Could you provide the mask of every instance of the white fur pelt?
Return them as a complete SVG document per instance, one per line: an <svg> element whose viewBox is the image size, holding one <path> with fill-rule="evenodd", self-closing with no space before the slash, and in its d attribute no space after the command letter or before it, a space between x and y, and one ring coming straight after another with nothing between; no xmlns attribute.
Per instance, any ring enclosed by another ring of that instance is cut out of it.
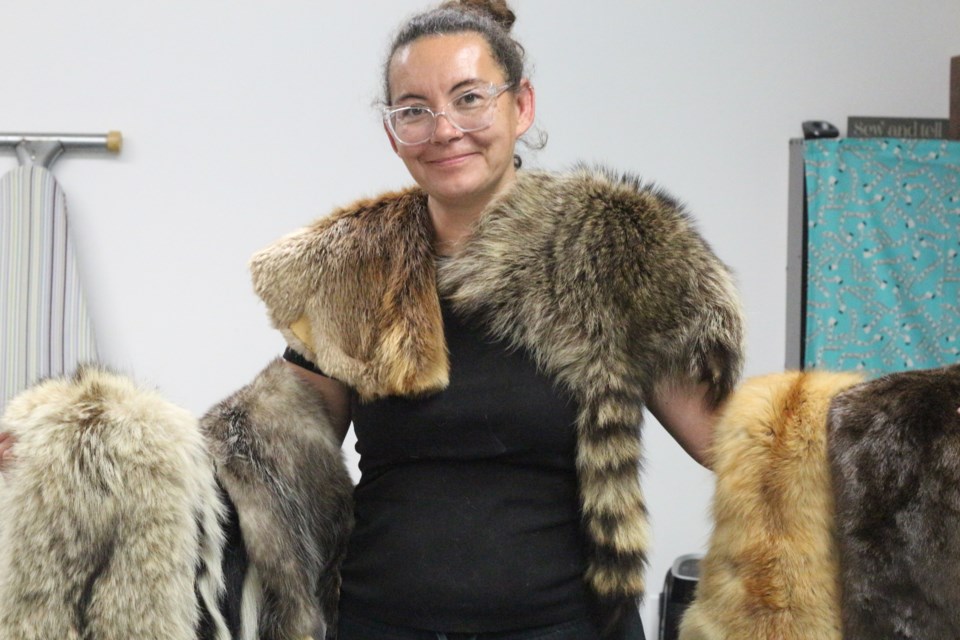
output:
<svg viewBox="0 0 960 640"><path fill-rule="evenodd" d="M830 400L839 392L859 382L859 376L852 374L791 372L752 378L737 389L725 407L716 430L713 454L716 485L713 506L714 528L693 603L682 618L680 640L840 640L840 600L836 545L834 539L834 511L826 448L826 418Z"/></svg>
<svg viewBox="0 0 960 640"><path fill-rule="evenodd" d="M352 485L319 394L298 378L289 365L276 358L251 383L211 409L201 422L215 455L218 477L236 507L249 565L244 582L240 640L284 640L306 636L324 627L329 637L335 633L337 603L339 595L339 569L352 523Z"/></svg>
<svg viewBox="0 0 960 640"><path fill-rule="evenodd" d="M140 388L127 378L96 367L83 367L71 378L45 380L10 401L0 427L17 437L16 456L0 492L0 640L99 640L229 638L216 604L221 588L221 504L205 443L194 418L153 391Z"/></svg>

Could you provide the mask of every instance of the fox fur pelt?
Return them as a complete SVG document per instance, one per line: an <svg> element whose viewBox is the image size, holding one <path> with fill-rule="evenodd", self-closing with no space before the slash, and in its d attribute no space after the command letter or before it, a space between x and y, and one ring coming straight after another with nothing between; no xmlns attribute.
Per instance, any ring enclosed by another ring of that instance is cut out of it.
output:
<svg viewBox="0 0 960 640"><path fill-rule="evenodd" d="M640 431L644 408L658 384L679 379L709 382L713 403L725 398L738 379L742 360L742 325L739 301L730 272L716 257L676 201L630 177L582 168L564 175L520 171L515 185L486 209L460 252L437 267L426 194L418 188L358 202L282 239L255 255L251 262L254 285L289 344L331 376L347 383L363 398L429 393L447 386L448 367L438 295L449 298L457 310L482 322L491 335L527 349L557 383L569 389L579 400L577 462L585 529L590 548L586 582L603 601L631 601L644 593L643 570L648 543L646 509L639 485Z"/></svg>
<svg viewBox="0 0 960 640"><path fill-rule="evenodd" d="M843 637L849 640L924 638L931 639L960 638L960 408L960 364L945 368L891 374L847 391L836 398L829 414L830 461L834 475L843 590Z"/></svg>
<svg viewBox="0 0 960 640"><path fill-rule="evenodd" d="M127 640L135 638L228 640L229 636L216 606L221 589L221 504L205 444L194 417L124 377L99 368L84 367L71 378L45 380L10 400L0 427L17 437L16 456L0 489L0 639L5 640Z"/></svg>
<svg viewBox="0 0 960 640"><path fill-rule="evenodd" d="M680 640L841 640L837 554L834 538L833 500L826 451L826 420L829 403L836 394L861 380L854 374L788 372L749 379L733 395L723 410L716 430L713 456L716 484L713 506L714 527L694 599L681 622Z"/></svg>
<svg viewBox="0 0 960 640"><path fill-rule="evenodd" d="M211 409L200 422L210 440L220 482L237 508L244 543L250 564L243 586L242 628L239 640L284 640L307 636L328 626L332 636L339 593L339 568L352 522L352 485L319 395L302 382L288 365L278 358L267 366L254 381Z"/></svg>

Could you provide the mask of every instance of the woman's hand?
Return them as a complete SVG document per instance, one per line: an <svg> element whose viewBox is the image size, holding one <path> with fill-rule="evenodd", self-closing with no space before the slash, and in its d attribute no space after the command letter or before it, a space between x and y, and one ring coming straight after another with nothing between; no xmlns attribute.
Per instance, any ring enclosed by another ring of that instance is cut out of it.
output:
<svg viewBox="0 0 960 640"><path fill-rule="evenodd" d="M4 472L8 465L9 461L13 459L13 449L16 439L13 435L8 432L0 432L0 473Z"/></svg>

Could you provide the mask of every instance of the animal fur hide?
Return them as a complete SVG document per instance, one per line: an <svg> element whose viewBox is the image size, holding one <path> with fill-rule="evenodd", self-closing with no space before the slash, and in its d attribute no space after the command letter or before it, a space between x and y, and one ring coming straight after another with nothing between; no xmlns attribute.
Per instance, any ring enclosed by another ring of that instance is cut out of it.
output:
<svg viewBox="0 0 960 640"><path fill-rule="evenodd" d="M713 506L714 528L694 600L681 622L680 640L837 640L841 639L837 555L834 539L833 503L826 450L826 417L829 404L834 395L861 380L853 374L791 372L749 379L735 392L724 409L716 431L713 453L716 484Z"/></svg>
<svg viewBox="0 0 960 640"><path fill-rule="evenodd" d="M94 639L98 640L230 638L216 607L221 588L221 505L210 461L195 419L154 392L136 387L129 379L98 368L81 368L74 377L43 381L9 401L0 428L17 436L16 457L0 493L0 640Z"/></svg>
<svg viewBox="0 0 960 640"><path fill-rule="evenodd" d="M528 348L546 372L578 397L578 471L585 526L591 549L586 581L603 601L638 599L644 590L643 569L648 542L646 509L639 485L640 429L644 406L658 383L676 378L710 382L713 402L725 398L739 376L742 358L741 309L732 279L674 200L632 178L581 169L566 175L520 172L515 187L487 208L463 251L437 268L425 193L417 188L357 203L284 238L254 256L251 265L255 289L267 305L273 323L294 347L332 376L348 383L364 398L434 392L447 384L448 370L438 295L451 298L456 308L483 321L491 335Z"/></svg>
<svg viewBox="0 0 960 640"><path fill-rule="evenodd" d="M843 589L843 636L848 640L925 638L929 639L960 638L960 405L960 364L945 368L892 374L851 389L836 398L829 414L830 461L833 469Z"/></svg>
<svg viewBox="0 0 960 640"><path fill-rule="evenodd" d="M216 461L218 477L237 509L244 543L251 564L244 583L241 640L284 640L306 636L318 629L335 626L337 601L339 594L339 568L352 522L352 486L319 395L310 389L279 358L266 367L253 382L214 407L200 422L210 440Z"/></svg>

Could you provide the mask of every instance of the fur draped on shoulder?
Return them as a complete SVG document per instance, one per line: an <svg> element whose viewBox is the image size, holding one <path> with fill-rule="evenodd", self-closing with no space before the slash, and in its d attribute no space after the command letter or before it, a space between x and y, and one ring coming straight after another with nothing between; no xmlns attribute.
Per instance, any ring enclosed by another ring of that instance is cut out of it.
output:
<svg viewBox="0 0 960 640"><path fill-rule="evenodd" d="M460 313L478 319L492 336L527 348L556 383L564 385L579 399L577 465L585 527L591 550L586 581L603 602L633 601L644 593L643 572L648 542L645 504L639 487L640 430L645 404L659 384L676 380L709 382L713 402L726 397L739 377L742 361L742 313L733 279L675 200L629 176L581 167L565 175L520 171L512 188L488 206L460 253L436 267L426 195L418 189L362 201L277 242L255 255L251 262L255 289L267 305L272 321L293 347L315 362L321 370L355 388L362 398L434 392L446 386L449 375L438 296L446 296Z"/></svg>
<svg viewBox="0 0 960 640"><path fill-rule="evenodd" d="M737 389L724 408L716 430L713 451L716 485L713 506L714 527L694 600L682 620L679 638L686 640L841 640L837 549L834 540L834 511L827 456L826 422L829 403L836 394L860 382L858 375L820 372L791 372L748 379Z"/></svg>
<svg viewBox="0 0 960 640"><path fill-rule="evenodd" d="M94 638L101 640L143 638L228 640L229 635L217 608L221 589L222 508L206 446L193 416L124 377L99 368L84 367L71 378L45 380L9 401L0 428L17 437L16 457L0 490L0 640L35 640L57 638Z"/></svg>
<svg viewBox="0 0 960 640"><path fill-rule="evenodd" d="M742 357L742 324L739 298L731 275L695 229L691 219L673 198L632 178L582 168L567 175L524 173L515 188L485 212L472 239L458 256L440 267L439 289L463 313L480 318L491 334L524 346L550 375L573 392L579 399L577 464L584 521L592 551L586 580L603 601L634 600L644 593L643 570L649 545L645 503L639 483L643 410L659 384L677 380L709 382L714 403L726 397L740 376Z"/></svg>
<svg viewBox="0 0 960 640"><path fill-rule="evenodd" d="M543 366L571 388L586 390L588 379L598 374L601 381L638 387L647 398L658 381L677 379L709 382L715 403L728 394L739 378L742 362L743 323L739 297L732 275L697 231L691 218L675 199L631 176L581 167L569 174L521 173L516 186L484 213L471 240L457 258L445 263L440 270L439 288L462 312L479 314L488 324L491 333L531 349Z"/></svg>
<svg viewBox="0 0 960 640"><path fill-rule="evenodd" d="M237 508L242 535L250 566L243 585L242 639L279 640L305 637L327 626L332 636L339 593L339 569L352 523L352 484L326 416L326 410L317 393L307 387L281 359L275 359L251 383L211 409L200 422L210 440L220 482Z"/></svg>
<svg viewBox="0 0 960 640"><path fill-rule="evenodd" d="M863 384L836 397L829 415L830 462L832 466L837 509L837 529L841 558L843 593L843 637L849 640L927 638L960 638L960 405L960 364L944 368L896 373Z"/></svg>
<svg viewBox="0 0 960 640"><path fill-rule="evenodd" d="M348 382L364 398L434 392L447 386L449 364L444 343L439 301L436 294L434 256L425 194L415 189L358 202L283 238L256 254L249 262L255 290L267 306L272 321L293 348L313 362L321 363L325 374Z"/></svg>

